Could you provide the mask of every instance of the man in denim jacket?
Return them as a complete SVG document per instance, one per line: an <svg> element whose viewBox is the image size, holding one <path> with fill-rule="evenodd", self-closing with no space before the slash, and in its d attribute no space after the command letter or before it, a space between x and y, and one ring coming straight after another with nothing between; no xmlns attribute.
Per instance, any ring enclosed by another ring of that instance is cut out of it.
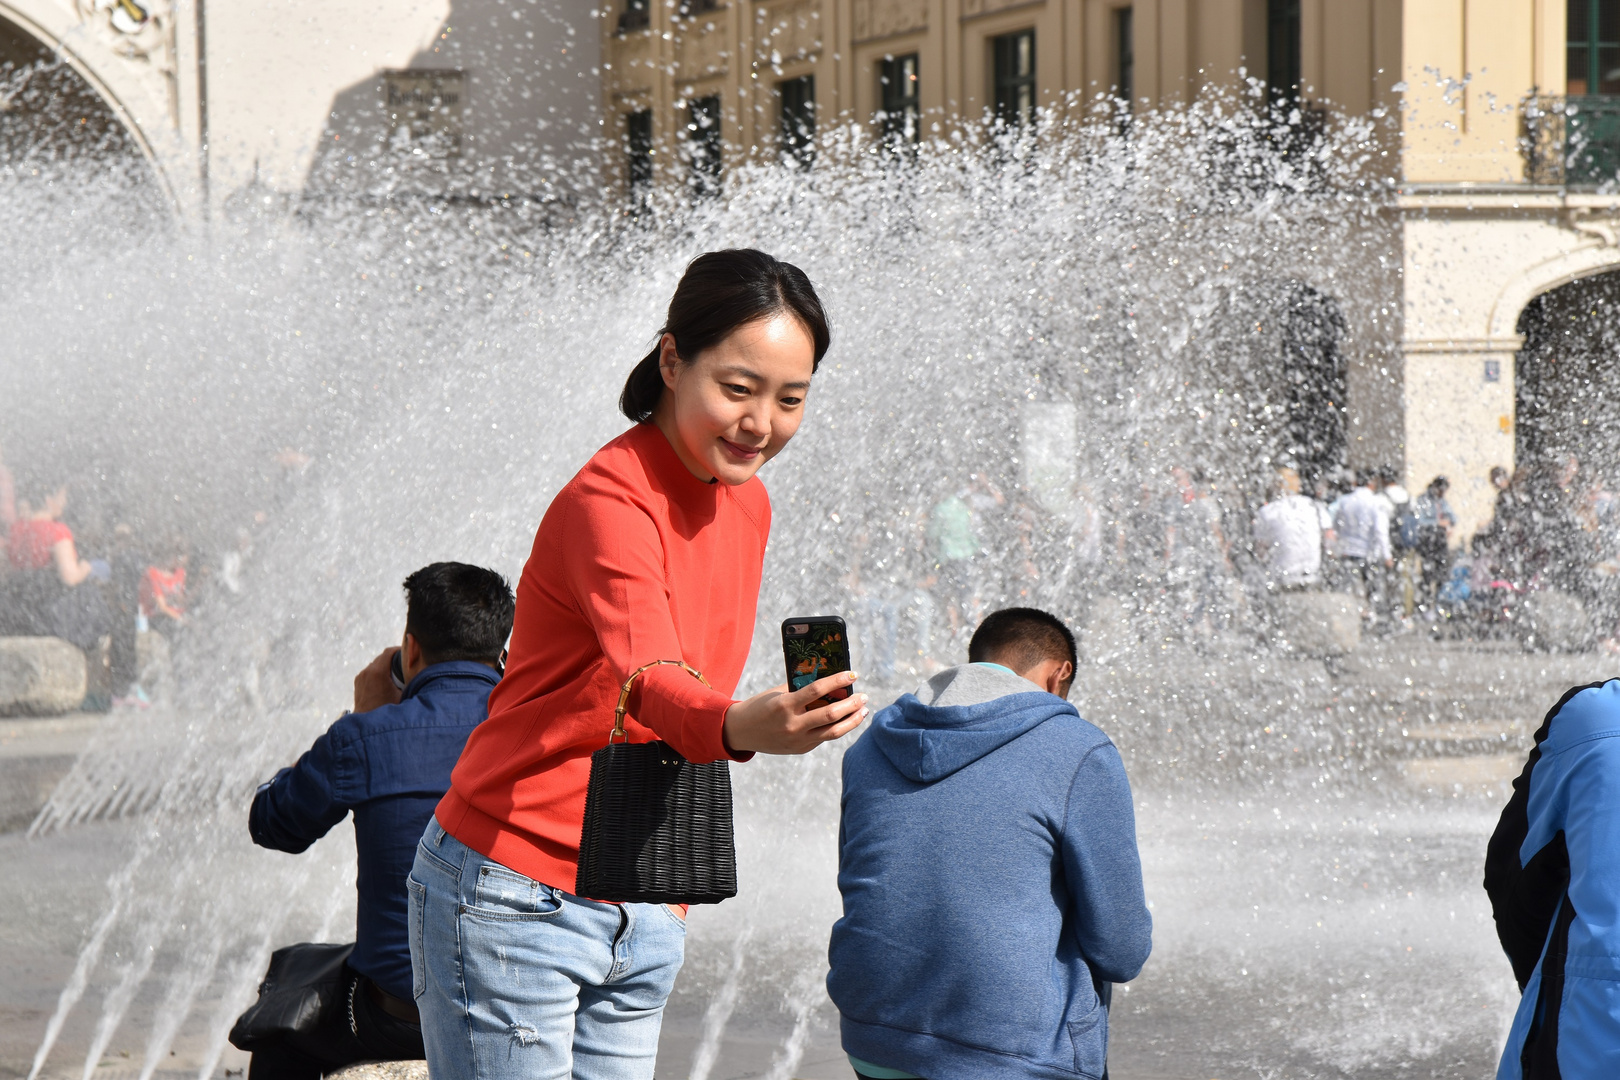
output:
<svg viewBox="0 0 1620 1080"><path fill-rule="evenodd" d="M357 1061L422 1059L421 1029L412 993L405 882L415 855L415 847L445 790L469 734L487 716L487 698L499 678L502 653L513 622L514 600L509 584L494 571L458 563L435 563L406 578L407 616L402 645L385 650L355 678L355 710L343 716L293 765L259 788L250 810L249 827L255 844L295 854L303 851L353 811L358 861L356 943L347 963L337 1005L322 1015L314 1030L291 1035L272 1046L254 1045L250 1080L310 1080Z"/></svg>

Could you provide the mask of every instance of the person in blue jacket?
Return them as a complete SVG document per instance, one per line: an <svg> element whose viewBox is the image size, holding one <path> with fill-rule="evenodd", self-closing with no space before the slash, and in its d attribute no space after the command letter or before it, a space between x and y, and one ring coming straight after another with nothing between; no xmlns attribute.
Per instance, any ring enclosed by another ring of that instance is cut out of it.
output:
<svg viewBox="0 0 1620 1080"><path fill-rule="evenodd" d="M469 734L487 716L487 699L500 676L502 657L513 619L514 597L507 581L492 570L445 561L426 566L404 579L407 613L402 645L385 650L355 678L354 709L335 722L298 761L258 789L248 819L254 843L297 855L353 812L357 853L357 938L346 965L339 1006L322 1015L314 1029L254 1047L249 1080L317 1080L322 1074L359 1061L423 1059L408 940L406 883L418 842L451 777Z"/></svg>
<svg viewBox="0 0 1620 1080"><path fill-rule="evenodd" d="M1491 901L1497 932L1523 994L1497 1072L1498 1080L1610 1080L1620 1076L1620 683L1620 679L1573 688L1548 712L1487 850L1484 884Z"/></svg>
<svg viewBox="0 0 1620 1080"><path fill-rule="evenodd" d="M844 757L839 877L845 913L832 929L827 988L841 1015L842 1044L858 1077L1000 1080L1105 1076L1108 984L1134 979L1151 951L1151 919L1144 896L1131 793L1120 755L1108 737L1065 700L1077 663L1073 636L1057 618L1036 609L1012 608L989 615L973 635L967 665L945 670L880 713Z"/></svg>

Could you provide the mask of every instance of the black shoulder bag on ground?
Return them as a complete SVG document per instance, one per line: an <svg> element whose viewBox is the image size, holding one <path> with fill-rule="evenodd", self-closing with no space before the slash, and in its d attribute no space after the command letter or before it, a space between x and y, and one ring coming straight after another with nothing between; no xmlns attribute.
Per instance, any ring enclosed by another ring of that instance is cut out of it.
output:
<svg viewBox="0 0 1620 1080"><path fill-rule="evenodd" d="M731 788L728 761L693 764L663 741L630 744L623 724L635 679L658 665L678 665L707 686L707 679L681 660L660 660L640 667L623 683L607 747L593 753L574 893L585 898L617 902L711 904L737 895Z"/></svg>
<svg viewBox="0 0 1620 1080"><path fill-rule="evenodd" d="M334 1007L346 991L345 964L354 948L354 944L301 943L274 950L268 970L259 990L259 999L239 1017L228 1035L231 1045L250 1053L260 1046L280 1042L294 1035L314 1030L325 1012Z"/></svg>

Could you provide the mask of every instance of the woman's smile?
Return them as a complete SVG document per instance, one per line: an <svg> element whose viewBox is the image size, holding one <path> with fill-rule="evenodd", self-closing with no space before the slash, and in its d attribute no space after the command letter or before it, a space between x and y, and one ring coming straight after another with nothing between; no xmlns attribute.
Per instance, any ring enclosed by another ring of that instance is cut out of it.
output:
<svg viewBox="0 0 1620 1080"><path fill-rule="evenodd" d="M744 462L751 462L764 450L765 446L751 447L735 442L722 436L719 440L725 449L733 456Z"/></svg>

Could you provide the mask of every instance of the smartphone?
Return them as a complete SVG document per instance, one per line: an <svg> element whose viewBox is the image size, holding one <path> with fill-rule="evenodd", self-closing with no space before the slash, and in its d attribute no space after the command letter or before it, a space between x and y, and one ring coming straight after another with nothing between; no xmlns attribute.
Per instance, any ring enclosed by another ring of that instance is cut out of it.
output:
<svg viewBox="0 0 1620 1080"><path fill-rule="evenodd" d="M811 616L786 619L782 624L782 638L789 690L798 690L824 676L850 670L851 666L848 633L843 618L836 616ZM818 704L829 704L849 697L853 691L846 685L823 697Z"/></svg>

